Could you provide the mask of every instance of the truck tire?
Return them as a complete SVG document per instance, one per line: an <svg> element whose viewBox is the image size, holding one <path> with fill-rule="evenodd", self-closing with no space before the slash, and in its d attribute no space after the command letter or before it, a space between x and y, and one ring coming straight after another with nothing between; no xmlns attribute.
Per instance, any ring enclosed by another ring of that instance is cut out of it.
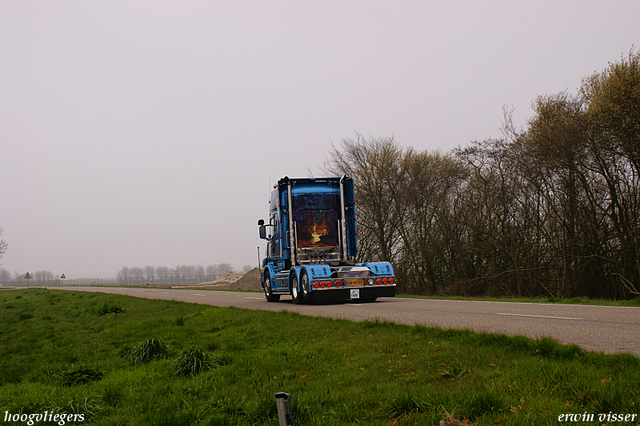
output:
<svg viewBox="0 0 640 426"><path fill-rule="evenodd" d="M301 274L300 282L301 286L302 297L305 303L312 303L313 301L313 295L310 290L309 280L307 274L304 270Z"/></svg>
<svg viewBox="0 0 640 426"><path fill-rule="evenodd" d="M291 293L294 305L295 304L302 304L303 302L302 294L298 291L298 282L297 277L294 272L291 281Z"/></svg>
<svg viewBox="0 0 640 426"><path fill-rule="evenodd" d="M267 272L266 274L265 272L264 285L264 291L266 299L269 302L275 302L279 301L281 295L277 295L273 294L273 291L271 287L271 282L270 277Z"/></svg>

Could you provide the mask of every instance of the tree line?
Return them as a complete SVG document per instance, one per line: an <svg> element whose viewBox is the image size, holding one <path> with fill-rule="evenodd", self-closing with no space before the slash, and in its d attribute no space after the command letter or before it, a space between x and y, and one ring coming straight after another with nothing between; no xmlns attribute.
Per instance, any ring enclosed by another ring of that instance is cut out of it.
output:
<svg viewBox="0 0 640 426"><path fill-rule="evenodd" d="M57 276L50 271L46 270L38 270L28 274L31 278L30 280L34 283L46 283L56 281L60 281L60 276ZM26 273L22 273L14 272L13 277L10 272L5 269L0 269L0 284L8 284L12 282L18 282L25 281Z"/></svg>
<svg viewBox="0 0 640 426"><path fill-rule="evenodd" d="M116 277L119 282L126 283L141 283L146 282L151 283L155 282L170 283L178 283L188 281L195 278L206 281L212 281L226 273L234 271L230 263L222 263L209 265L205 267L201 265L181 265L171 268L164 266L154 267L156 266L136 267L123 267L117 272ZM244 274L250 270L251 266L245 265L240 272Z"/></svg>
<svg viewBox="0 0 640 426"><path fill-rule="evenodd" d="M235 271L229 262L209 265L205 267L201 265L179 265L174 268L149 266L143 267L123 267L117 273L115 278L101 279L91 279L97 282L131 284L158 283L185 283L213 281L228 272ZM14 272L13 277L10 272L4 269L0 269L0 284L22 283L41 284L55 284L60 285L64 282L72 283L79 278L64 279L48 270L38 270L30 273L31 279L25 280L26 273ZM243 274L252 269L251 265L245 265L238 273Z"/></svg>
<svg viewBox="0 0 640 426"><path fill-rule="evenodd" d="M499 295L560 297L628 298L640 296L640 55L632 50L629 55L584 79L576 96L565 92L538 97L533 103L534 115L523 130L515 129L511 117L512 111L504 110L503 138L474 142L446 153L403 147L392 137L357 136L342 141L341 146L333 148L326 166L328 173L351 175L356 183L359 259L364 260L390 260L395 267L401 292L424 294Z"/></svg>

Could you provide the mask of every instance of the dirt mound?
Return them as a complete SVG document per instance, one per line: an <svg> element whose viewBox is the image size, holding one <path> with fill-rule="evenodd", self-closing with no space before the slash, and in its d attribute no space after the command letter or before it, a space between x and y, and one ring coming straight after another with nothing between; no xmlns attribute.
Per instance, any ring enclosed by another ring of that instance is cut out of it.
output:
<svg viewBox="0 0 640 426"><path fill-rule="evenodd" d="M231 289L249 290L262 291L261 282L261 276L260 272L258 268L254 268L248 272L238 280L230 284L228 288Z"/></svg>
<svg viewBox="0 0 640 426"><path fill-rule="evenodd" d="M257 267L243 275L233 272L228 272L211 282L198 284L174 286L170 288L191 289L211 289L234 290L245 290L262 291L261 282L261 274Z"/></svg>
<svg viewBox="0 0 640 426"><path fill-rule="evenodd" d="M242 275L232 271L230 271L217 278L212 282L213 284L224 283L233 283L237 281L243 277Z"/></svg>

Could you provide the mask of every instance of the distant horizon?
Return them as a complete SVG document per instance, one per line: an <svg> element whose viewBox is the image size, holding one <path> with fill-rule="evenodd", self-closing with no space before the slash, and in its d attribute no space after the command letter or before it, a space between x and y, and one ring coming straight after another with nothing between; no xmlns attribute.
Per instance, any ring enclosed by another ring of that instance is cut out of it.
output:
<svg viewBox="0 0 640 426"><path fill-rule="evenodd" d="M4 269L8 271L11 275L13 280L16 272L19 274L17 275L24 277L27 272L33 277L35 273L44 271L53 273L54 276L58 278L64 274L66 278L64 279L88 279L92 278L101 279L117 278L118 271L110 275L106 273L102 274L97 273L95 274L88 273L86 274L69 274L65 272L59 273L55 273L49 270L37 269L22 272L16 271L10 271L4 267L0 267L0 270ZM240 274L246 273L242 271L244 267L249 266L251 271L252 270L259 267L256 265L250 265L248 264L241 267L233 266L232 264L233 270L231 271ZM193 265L196 266L206 266L204 265ZM182 265L175 265L178 266L184 266Z"/></svg>

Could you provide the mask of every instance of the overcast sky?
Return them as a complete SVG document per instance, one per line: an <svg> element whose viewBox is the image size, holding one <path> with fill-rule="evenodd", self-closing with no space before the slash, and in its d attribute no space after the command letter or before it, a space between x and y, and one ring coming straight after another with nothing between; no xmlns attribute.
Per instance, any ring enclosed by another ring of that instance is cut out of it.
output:
<svg viewBox="0 0 640 426"><path fill-rule="evenodd" d="M553 0L549 1L189 1L0 1L0 224L9 247L0 264L13 274L47 270L69 278L114 276L121 267L231 263L235 268L257 264L258 231L256 220L267 215L270 186L282 176L308 176L308 168L318 177L332 145L359 134L395 137L403 146L443 151L500 135L503 104L513 108L516 125L521 128L532 115L531 103L537 96L566 90L575 94L583 78L618 60L640 42L640 1Z"/></svg>

